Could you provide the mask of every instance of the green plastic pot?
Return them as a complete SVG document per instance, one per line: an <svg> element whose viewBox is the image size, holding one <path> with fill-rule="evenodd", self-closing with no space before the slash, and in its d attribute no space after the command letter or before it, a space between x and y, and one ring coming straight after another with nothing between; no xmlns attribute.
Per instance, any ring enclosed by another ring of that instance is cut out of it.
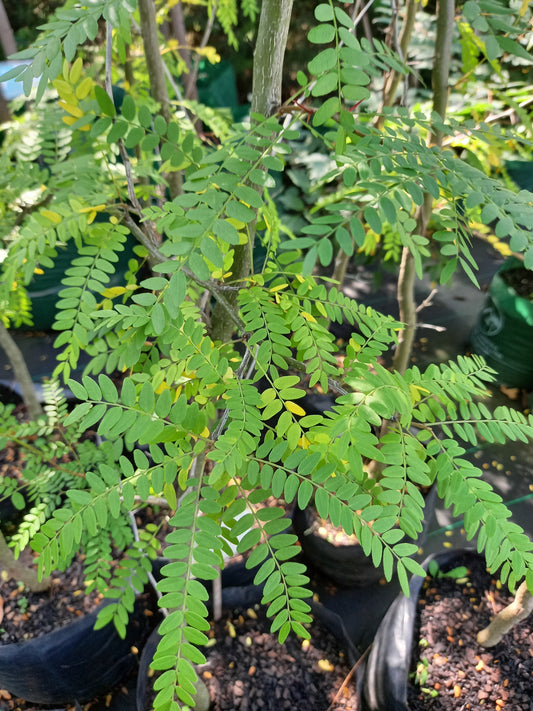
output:
<svg viewBox="0 0 533 711"><path fill-rule="evenodd" d="M507 386L533 389L533 360L531 356L533 347L533 302L518 295L514 288L506 283L502 277L502 273L508 270L523 266L523 262L513 257L507 260L496 274L491 283L488 297L471 334L471 345L474 352L484 357L488 364L497 371L499 383Z"/></svg>
<svg viewBox="0 0 533 711"><path fill-rule="evenodd" d="M54 268L46 269L43 274L36 274L28 286L27 291L32 304L32 317L35 330L44 331L51 330L56 314L56 304L59 299L59 292L66 287L61 282L65 275L66 270L71 266L72 261L79 256L76 246L73 241L69 241L64 247L57 247L57 256L54 260ZM107 287L123 285L128 267L128 260L135 256L132 249L136 242L132 239L127 242L125 250L117 254L119 260L115 263L116 271L110 277Z"/></svg>

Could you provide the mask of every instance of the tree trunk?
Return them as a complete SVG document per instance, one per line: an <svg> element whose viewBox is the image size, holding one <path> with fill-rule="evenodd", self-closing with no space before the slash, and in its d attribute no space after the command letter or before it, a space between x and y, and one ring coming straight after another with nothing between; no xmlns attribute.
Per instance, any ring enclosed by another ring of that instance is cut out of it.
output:
<svg viewBox="0 0 533 711"><path fill-rule="evenodd" d="M7 100L6 101L1 85L0 87L0 124L5 123L11 121L11 114Z"/></svg>
<svg viewBox="0 0 533 711"><path fill-rule="evenodd" d="M281 104L282 77L284 57L292 10L293 0L263 0L254 55L253 82L251 109L253 113L259 113L267 117L275 113ZM251 273L255 228L255 223L250 223L249 228L249 238L246 244L236 246L232 271L234 283L240 286ZM214 340L226 341L230 339L234 329L234 324L226 310L217 303L213 311L211 335ZM237 292L229 292L227 300L232 307L237 308Z"/></svg>
<svg viewBox="0 0 533 711"><path fill-rule="evenodd" d="M407 0L405 8L405 14L400 34L398 40L397 50L402 60L406 61L407 55L416 17L416 13L421 5L421 0ZM383 91L383 107L387 107L393 105L400 81L401 75L397 70L392 70L385 81ZM377 117L376 126L382 130L384 121L384 116L381 115Z"/></svg>
<svg viewBox="0 0 533 711"><path fill-rule="evenodd" d="M41 592L46 590L50 587L51 581L49 577L39 580L38 575L35 569L29 567L19 560L15 558L12 550L8 545L2 533L0 531L0 569L6 572L9 579L20 581L29 589L33 592Z"/></svg>
<svg viewBox="0 0 533 711"><path fill-rule="evenodd" d="M508 632L517 624L528 617L533 610L533 594L529 591L525 582L523 582L518 589L514 600L507 607L500 611L487 627L478 633L477 638L477 642L481 645L487 648L492 647L499 643L503 637Z"/></svg>
<svg viewBox="0 0 533 711"><path fill-rule="evenodd" d="M13 369L14 374L21 388L23 400L28 410L30 417L34 420L44 413L37 398L33 382L22 353L9 332L0 320L0 346L4 350Z"/></svg>
<svg viewBox="0 0 533 711"><path fill-rule="evenodd" d="M437 7L437 27L434 63L432 78L433 88L433 109L443 120L446 116L453 27L455 11L455 0L441 0ZM400 310L400 321L406 325L400 335L393 362L394 369L403 374L409 365L416 328L416 306L414 294L415 272L414 258L408 247L404 247L397 291ZM423 205L417 210L417 234L425 235L432 212L433 198L426 192ZM440 148L442 144L442 132L434 131L430 137L430 143Z"/></svg>
<svg viewBox="0 0 533 711"><path fill-rule="evenodd" d="M15 54L18 50L14 34L2 0L0 0L0 42L6 58L13 54Z"/></svg>

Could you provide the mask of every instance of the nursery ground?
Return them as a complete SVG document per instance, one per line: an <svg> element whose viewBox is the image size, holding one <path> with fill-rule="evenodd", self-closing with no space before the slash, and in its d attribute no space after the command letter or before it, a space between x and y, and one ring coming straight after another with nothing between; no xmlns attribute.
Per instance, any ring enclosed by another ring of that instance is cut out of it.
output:
<svg viewBox="0 0 533 711"><path fill-rule="evenodd" d="M468 564L470 573L458 581L452 578L430 579L421 594L418 607L419 621L414 633L412 675L408 698L411 711L478 711L485 709L500 711L530 711L533 707L533 637L531 623L527 620L515 626L497 646L486 650L476 643L476 635L512 598L499 588L487 573L484 564L470 560Z"/></svg>

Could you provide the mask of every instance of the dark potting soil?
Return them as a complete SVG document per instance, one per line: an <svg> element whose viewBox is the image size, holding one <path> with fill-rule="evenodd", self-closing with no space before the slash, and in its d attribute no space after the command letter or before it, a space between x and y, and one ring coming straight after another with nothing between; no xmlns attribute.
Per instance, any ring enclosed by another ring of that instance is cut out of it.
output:
<svg viewBox="0 0 533 711"><path fill-rule="evenodd" d="M518 295L527 300L533 300L533 271L529 270L524 267L519 267L501 271L500 273L502 280L516 291Z"/></svg>
<svg viewBox="0 0 533 711"><path fill-rule="evenodd" d="M351 670L351 666L342 648L342 643L316 618L310 628L311 639L306 642L291 633L282 646L275 635L270 633L270 622L262 608L255 608L225 618L211 628L211 635L216 643L204 650L208 661L199 671L211 697L211 711L356 711L357 703L354 681L342 685Z"/></svg>
<svg viewBox="0 0 533 711"><path fill-rule="evenodd" d="M81 560L75 560L65 572L55 572L52 576L52 584L48 590L38 593L31 592L21 583L11 579L4 580L4 576L0 573L0 645L23 641L56 630L92 610L101 602L102 596L96 591L87 595L84 588L83 567Z"/></svg>
<svg viewBox="0 0 533 711"><path fill-rule="evenodd" d="M470 559L464 563L469 569L468 580L447 578L428 578L421 593L418 605L418 620L413 639L412 672L408 695L408 702L410 711L458 711L488 709L495 711L530 711L533 707L533 619L530 618L515 626L498 645L488 650L476 643L476 634L487 625L497 612L504 608L513 599L505 588L501 589L486 571L483 562Z"/></svg>

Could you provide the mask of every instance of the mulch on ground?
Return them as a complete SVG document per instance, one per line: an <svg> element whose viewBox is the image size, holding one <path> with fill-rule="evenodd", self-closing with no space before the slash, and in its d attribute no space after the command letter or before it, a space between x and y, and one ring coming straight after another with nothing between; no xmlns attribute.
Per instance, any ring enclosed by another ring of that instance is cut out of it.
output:
<svg viewBox="0 0 533 711"><path fill-rule="evenodd" d="M412 674L408 697L410 711L459 711L487 709L498 711L530 711L533 697L533 620L529 619L515 626L499 644L488 650L476 643L476 634L488 624L493 616L513 600L505 588L501 589L486 571L483 562L468 560L469 572L466 581L449 578L428 579L422 592L418 606L418 620L413 640Z"/></svg>
<svg viewBox="0 0 533 711"><path fill-rule="evenodd" d="M340 643L316 618L310 628L311 640L305 641L291 634L281 646L276 635L269 632L271 621L266 617L262 608L254 608L226 617L212 627L211 634L216 643L204 650L208 662L200 668L200 674L208 689L212 703L211 711L292 711L299 709L306 711L355 711L357 707L355 684L351 681L341 688L352 668Z"/></svg>

